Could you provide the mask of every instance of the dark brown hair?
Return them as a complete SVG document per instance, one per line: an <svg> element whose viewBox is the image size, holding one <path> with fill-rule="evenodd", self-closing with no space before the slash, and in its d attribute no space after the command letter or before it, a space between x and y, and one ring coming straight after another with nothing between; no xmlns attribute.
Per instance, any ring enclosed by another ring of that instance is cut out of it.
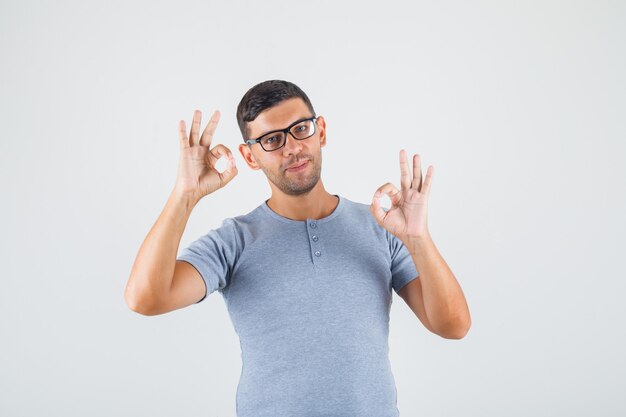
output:
<svg viewBox="0 0 626 417"><path fill-rule="evenodd" d="M292 98L301 98L310 110L313 116L315 116L315 111L307 95L295 84L288 81L280 80L267 80L254 86L247 91L242 98L237 108L236 117L242 136L244 140L249 139L249 130L246 123L253 121L263 111L276 105L285 100Z"/></svg>

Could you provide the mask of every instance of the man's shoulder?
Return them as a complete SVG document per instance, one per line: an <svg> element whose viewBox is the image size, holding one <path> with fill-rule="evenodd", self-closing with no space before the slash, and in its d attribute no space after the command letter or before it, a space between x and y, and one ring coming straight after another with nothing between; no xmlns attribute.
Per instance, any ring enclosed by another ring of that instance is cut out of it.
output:
<svg viewBox="0 0 626 417"><path fill-rule="evenodd" d="M255 223L259 223L259 217L261 214L261 204L248 212L247 213L225 218L223 221L222 226L231 227L235 228L240 227L246 228Z"/></svg>
<svg viewBox="0 0 626 417"><path fill-rule="evenodd" d="M365 212L369 212L369 205L356 201L348 199L344 197L340 197L343 198L346 205L346 208L353 211Z"/></svg>
<svg viewBox="0 0 626 417"><path fill-rule="evenodd" d="M361 203L357 201L351 200L344 197L340 197L344 200L345 209L350 216L355 216L365 217L369 219L371 216L371 220L375 220L372 215L370 209L370 205L368 204Z"/></svg>
<svg viewBox="0 0 626 417"><path fill-rule="evenodd" d="M347 226L356 233L358 231L373 233L382 237L385 233L385 229L379 226L370 209L370 205L347 199L344 198L344 209L341 218L342 223Z"/></svg>

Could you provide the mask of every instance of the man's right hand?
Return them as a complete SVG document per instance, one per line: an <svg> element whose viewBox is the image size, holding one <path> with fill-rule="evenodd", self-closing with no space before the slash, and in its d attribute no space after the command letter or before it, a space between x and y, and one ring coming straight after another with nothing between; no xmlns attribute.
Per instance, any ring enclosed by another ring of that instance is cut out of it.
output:
<svg viewBox="0 0 626 417"><path fill-rule="evenodd" d="M234 178L238 172L232 152L222 144L218 144L210 148L212 138L220 118L220 113L217 109L213 114L201 137L199 137L201 118L201 112L197 109L194 113L189 138L186 133L186 125L184 120L179 121L180 158L175 190L180 193L189 197L196 203L205 196L224 186ZM215 167L216 163L224 155L228 160L228 167L225 171L220 173Z"/></svg>

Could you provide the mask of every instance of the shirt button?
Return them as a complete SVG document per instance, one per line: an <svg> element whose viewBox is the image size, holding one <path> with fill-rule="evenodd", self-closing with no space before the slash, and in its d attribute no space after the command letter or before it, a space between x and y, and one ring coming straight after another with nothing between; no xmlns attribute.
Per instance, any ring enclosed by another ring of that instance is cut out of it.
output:
<svg viewBox="0 0 626 417"><path fill-rule="evenodd" d="M321 252L320 251L316 251L315 254L315 256L320 257L321 256Z"/></svg>
<svg viewBox="0 0 626 417"><path fill-rule="evenodd" d="M316 236L312 236L312 240L314 241L318 241L319 238Z"/></svg>
<svg viewBox="0 0 626 417"><path fill-rule="evenodd" d="M315 229L317 227L316 223L312 223L311 222L310 227Z"/></svg>

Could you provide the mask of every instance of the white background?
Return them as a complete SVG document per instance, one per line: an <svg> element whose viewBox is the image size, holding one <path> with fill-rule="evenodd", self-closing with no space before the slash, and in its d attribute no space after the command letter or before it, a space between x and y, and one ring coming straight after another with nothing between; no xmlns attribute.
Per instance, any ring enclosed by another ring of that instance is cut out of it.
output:
<svg viewBox="0 0 626 417"><path fill-rule="evenodd" d="M429 209L430 234L464 290L474 325L463 340L447 340L428 332L395 292L390 325L390 353L402 416L624 416L625 359L624 284L626 89L626 3L617 1L363 2L224 1L64 2L3 1L0 5L0 184L2 192L0 219L0 416L234 416L236 389L241 370L239 343L221 296L216 292L201 304L156 317L139 316L127 307L122 294L139 247L160 213L175 182L178 159L177 121L190 121L195 108L203 111L202 129L214 108L223 113L214 141L235 150L241 139L235 120L236 105L250 86L268 79L286 79L302 87L327 122L328 144L324 151L322 177L328 191L368 204L376 188L389 180L399 185L398 150L421 154L424 166L435 165ZM180 248L220 224L224 218L247 213L269 196L269 187L261 171L250 171L236 152L239 174L227 187L203 199L194 209Z"/></svg>

